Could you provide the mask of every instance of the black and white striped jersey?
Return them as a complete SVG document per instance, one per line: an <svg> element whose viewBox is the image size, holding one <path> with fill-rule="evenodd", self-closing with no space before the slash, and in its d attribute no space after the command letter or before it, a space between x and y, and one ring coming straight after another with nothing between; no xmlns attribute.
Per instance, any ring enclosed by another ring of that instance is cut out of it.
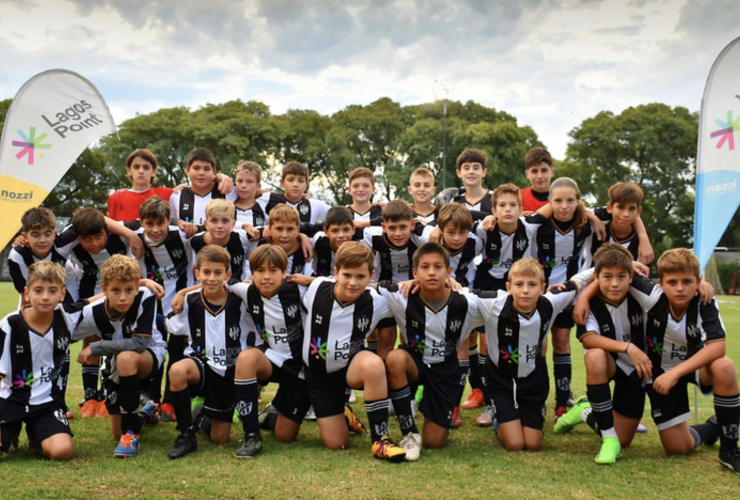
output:
<svg viewBox="0 0 740 500"><path fill-rule="evenodd" d="M249 264L249 256L253 250L257 246L257 242L251 242L246 232L240 229L235 229L230 233L230 237L228 243L224 247L230 255L230 269L232 273L230 282L233 283L251 279L251 272ZM204 240L205 231L193 236L190 241L190 245L192 249L192 262L197 263L197 254L206 244Z"/></svg>
<svg viewBox="0 0 740 500"><path fill-rule="evenodd" d="M517 229L512 233L508 234L501 231L498 225L492 230L486 232L480 224L475 224L474 229L475 233L483 242L484 251L482 260L478 265L475 278L476 282L475 287L479 289L490 290L503 290L508 276L508 272L513 263L523 258L532 256L538 225L528 223L524 218L520 218L517 225Z"/></svg>
<svg viewBox="0 0 740 500"><path fill-rule="evenodd" d="M547 219L537 214L525 218L528 223L539 225L536 234L536 242L532 250L532 256L544 266L547 285L564 283L580 271L591 266L592 258L590 251L592 247L593 230L590 221L586 224L580 233L576 234L574 222L564 223L557 221L553 218Z"/></svg>
<svg viewBox="0 0 740 500"><path fill-rule="evenodd" d="M572 303L577 293L575 283L567 282L565 291L547 292L539 298L535 308L530 314L523 314L514 307L514 299L508 292L502 291L479 292L479 309L480 315L471 322L477 325L484 324L490 359L500 372L511 378L523 378L531 374L537 366L545 363L545 358L541 355L543 343L556 316Z"/></svg>
<svg viewBox="0 0 740 500"><path fill-rule="evenodd" d="M63 404L63 382L61 373L64 360L69 354L68 348L71 338L71 333L80 317L80 312L67 312L60 303L54 311L51 327L45 332L39 333L30 328L20 312L11 313L0 321L0 394L0 398L29 405L38 405L52 401L56 401Z"/></svg>
<svg viewBox="0 0 740 500"><path fill-rule="evenodd" d="M313 198L308 199L302 198L299 202L293 203L286 199L285 202L288 206L295 208L299 213L301 222L314 223L325 220L327 212L331 207L323 201Z"/></svg>
<svg viewBox="0 0 740 500"><path fill-rule="evenodd" d="M178 291L194 284L192 252L189 241L184 232L180 231L176 226L169 226L167 235L162 242L156 244L144 234L144 227L135 228L136 234L141 238L144 244L144 257L139 260L142 276L152 280L163 286L165 290L165 296L162 300L163 313L168 315L171 311L171 304L177 291Z"/></svg>
<svg viewBox="0 0 740 500"><path fill-rule="evenodd" d="M384 235L382 227L373 226L365 228L362 242L369 245L375 255L375 272L373 281L391 281L395 283L408 280L413 278L412 269L413 254L427 239L412 232L409 240L404 247L396 247L390 243Z"/></svg>
<svg viewBox="0 0 740 500"><path fill-rule="evenodd" d="M72 333L73 340L81 340L87 337L95 335L100 336L102 343L128 340L137 337L151 337L147 347L155 356L160 365L164 361L167 346L156 326L157 301L152 292L147 288L142 286L126 314L120 315L110 309L107 298L103 297L85 306L82 311L82 317ZM91 348L95 354L96 350L95 343L91 343ZM110 366L110 358L108 362Z"/></svg>
<svg viewBox="0 0 740 500"><path fill-rule="evenodd" d="M167 321L168 332L175 335L188 336L188 344L183 353L187 356L196 357L218 374L224 376L228 368L234 367L241 351L247 349L247 337L250 331L256 331L251 318L247 312L245 304L238 295L229 292L225 303L214 313L206 304L202 290L195 290L186 294L182 311L169 317Z"/></svg>
<svg viewBox="0 0 740 500"><path fill-rule="evenodd" d="M65 287L67 290L64 301L66 303L71 303L76 301L78 297L79 276L77 274L77 269L73 263L63 256L53 246L51 252L43 259L36 257L29 247L13 247L8 256L8 269L15 288L22 295L26 282L28 268L35 263L45 260L57 263L61 265L65 268L66 274Z"/></svg>
<svg viewBox="0 0 740 500"><path fill-rule="evenodd" d="M279 289L270 297L263 296L254 284L239 283L228 287L230 291L240 297L246 305L246 310L251 316L256 338L259 339L258 346L273 364L287 370L294 375L302 377L303 316L300 289L295 283L285 280Z"/></svg>
<svg viewBox="0 0 740 500"><path fill-rule="evenodd" d="M480 316L477 309L479 300L474 295L464 292L451 292L446 302L438 309L424 300L420 293L412 294L405 298L396 285L380 283L377 291L386 299L399 327L403 341L412 349L416 350L423 358L424 363L433 364L443 362L448 356L455 355L461 343L466 340L473 328L479 325L471 322Z"/></svg>
<svg viewBox="0 0 740 500"><path fill-rule="evenodd" d="M314 251L314 257L311 262L312 276L319 277L328 277L332 276L335 263L335 253L331 246L329 238L323 231L319 231L313 236L312 240Z"/></svg>
<svg viewBox="0 0 740 500"><path fill-rule="evenodd" d="M202 196L194 193L190 187L187 187L178 192L174 192L170 197L169 201L171 209L171 217L180 220L202 226L206 218L206 205L213 199L221 199L225 198L233 202L237 199L236 189L232 189L227 195L223 195L218 189L218 185L215 185L206 195Z"/></svg>
<svg viewBox="0 0 740 500"><path fill-rule="evenodd" d="M312 282L303 298L303 304L307 311L304 321L303 361L308 368L319 373L331 373L340 370L346 366L353 355L362 350L366 339L381 319L392 316L387 301L373 288L367 288L359 298L350 304L343 304L336 298L334 290L336 281L326 278L317 278Z"/></svg>
<svg viewBox="0 0 740 500"><path fill-rule="evenodd" d="M78 288L78 299L85 299L102 292L102 278L100 272L100 268L112 255L119 254L133 257L129 250L128 243L126 239L113 234L107 233L107 241L105 247L97 254L90 254L80 245L72 226L69 226L55 238L55 247L60 254L68 259L81 270Z"/></svg>
<svg viewBox="0 0 740 500"><path fill-rule="evenodd" d="M462 190L461 194L455 197L454 201L462 204L472 211L479 211L488 214L492 214L492 197L493 191L489 190L480 200L473 200L469 198L464 190Z"/></svg>

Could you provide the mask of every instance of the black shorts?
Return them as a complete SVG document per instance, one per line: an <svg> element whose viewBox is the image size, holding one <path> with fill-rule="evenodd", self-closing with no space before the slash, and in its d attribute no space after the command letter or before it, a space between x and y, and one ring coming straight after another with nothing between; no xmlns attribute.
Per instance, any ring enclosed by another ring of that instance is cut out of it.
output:
<svg viewBox="0 0 740 500"><path fill-rule="evenodd" d="M395 317L388 317L390 318L385 318L379 321L376 327L376 329L380 329L392 327L396 327L397 323Z"/></svg>
<svg viewBox="0 0 740 500"><path fill-rule="evenodd" d="M203 413L212 418L223 422L232 423L236 397L234 381L235 375L235 367L233 366L226 369L224 376L219 375L212 368L205 364L199 359L195 357L191 357L198 368L199 372L199 380L198 384L190 385L189 388L192 397L204 396Z"/></svg>
<svg viewBox="0 0 740 500"><path fill-rule="evenodd" d="M101 372L102 380L102 386L104 390L105 396L104 402L110 415L116 415L120 414L120 408L118 403L119 377L117 370L112 377L110 360L107 360ZM143 379L140 379L141 389L143 392L147 392L151 381L151 375L158 372L159 364L156 354L152 350L147 349L153 360L152 369L149 375Z"/></svg>
<svg viewBox="0 0 740 500"><path fill-rule="evenodd" d="M613 403L613 410L626 417L636 419L642 418L645 404L645 391L643 379L639 378L634 371L629 377L618 366L613 378L614 382L614 387L612 399Z"/></svg>
<svg viewBox="0 0 740 500"><path fill-rule="evenodd" d="M558 315L553 322L552 328L556 328L571 329L575 324L573 317L573 306L569 306Z"/></svg>
<svg viewBox="0 0 740 500"><path fill-rule="evenodd" d="M460 368L456 353L448 356L441 363L429 364L425 363L421 354L406 345L402 345L398 348L406 351L411 357L415 364L419 374L416 384L424 386L424 394L419 409L425 418L446 429L451 428L451 421L454 407L459 404L461 393L461 377L463 370Z"/></svg>
<svg viewBox="0 0 740 500"><path fill-rule="evenodd" d="M40 443L52 436L59 434L73 435L66 417L66 411L61 403L54 401L38 405L28 405L16 402L0 399L0 449L4 453L8 452L13 437L21 431L22 423L26 424L27 432L34 435Z"/></svg>
<svg viewBox="0 0 740 500"><path fill-rule="evenodd" d="M300 378L289 371L271 363L272 367L272 375L269 382L280 384L271 404L284 416L290 420L300 424L311 405L307 385L305 379Z"/></svg>
<svg viewBox="0 0 740 500"><path fill-rule="evenodd" d="M542 430L544 426L546 407L546 401L549 394L549 378L546 364L542 363L537 365L533 373L523 378L513 379L504 375L489 359L486 364L486 380L496 408L496 417L499 423L503 423L520 420L523 426L538 430Z"/></svg>
<svg viewBox="0 0 740 500"><path fill-rule="evenodd" d="M308 393L317 418L324 418L333 416L344 413L345 402L346 400L345 392L347 385L346 379L349 363L344 367L336 372L328 373L318 373L307 368L305 370Z"/></svg>
<svg viewBox="0 0 740 500"><path fill-rule="evenodd" d="M700 386L699 374L698 370L679 379L676 384L667 395L661 395L654 391L652 384L647 385L647 393L651 401L652 413L652 417L659 431L664 430L689 420L691 415L690 410L688 390L688 384L691 383L698 386L703 394L708 395L712 393L712 386Z"/></svg>

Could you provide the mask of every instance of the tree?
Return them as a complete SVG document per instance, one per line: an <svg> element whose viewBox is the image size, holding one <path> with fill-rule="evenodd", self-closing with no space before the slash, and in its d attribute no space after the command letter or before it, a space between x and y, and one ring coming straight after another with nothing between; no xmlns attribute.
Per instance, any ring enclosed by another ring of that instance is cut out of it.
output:
<svg viewBox="0 0 740 500"><path fill-rule="evenodd" d="M691 189L694 185L697 136L698 130L698 114L681 107L672 108L658 102L625 109L619 116L605 110L588 119L568 134L572 139L567 148L566 159L560 166L558 174L574 178L585 195L598 205L607 203L607 189L615 182L633 181L641 186L645 194L642 218L657 253L674 246L690 246L692 232L693 196Z"/></svg>
<svg viewBox="0 0 740 500"><path fill-rule="evenodd" d="M110 193L120 186L118 180L110 175L105 156L99 149L92 149L86 148L55 187L43 203L43 205L53 211L57 217L71 217L77 208L91 206L107 213L107 199Z"/></svg>

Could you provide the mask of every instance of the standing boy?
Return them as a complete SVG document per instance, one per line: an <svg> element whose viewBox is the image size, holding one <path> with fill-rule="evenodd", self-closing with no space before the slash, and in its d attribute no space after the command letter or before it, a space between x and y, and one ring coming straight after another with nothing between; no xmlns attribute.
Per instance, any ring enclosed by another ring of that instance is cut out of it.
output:
<svg viewBox="0 0 740 500"><path fill-rule="evenodd" d="M333 207L328 210L323 230L315 234L312 240L314 251L314 258L312 262L313 276L323 276L328 277L332 275L335 264L335 258L336 252L342 244L352 240L355 234L352 214L349 209L342 207Z"/></svg>
<svg viewBox="0 0 740 500"><path fill-rule="evenodd" d="M457 165L456 175L460 178L464 186L464 190L459 195L455 197L455 201L463 204L470 210L474 210L486 213L490 213L492 209L491 202L491 192L483 186L487 171L486 169L487 157L487 153L475 148L471 148L462 152L458 157L456 161Z"/></svg>
<svg viewBox="0 0 740 500"><path fill-rule="evenodd" d="M412 208L415 219L425 224L427 224L436 219L438 209L431 201L436 190L434 176L431 171L423 167L420 167L413 171L409 179L409 185L407 189L413 200Z"/></svg>
<svg viewBox="0 0 740 500"><path fill-rule="evenodd" d="M309 186L309 172L307 166L297 161L291 161L284 165L281 176L280 184L284 191L284 195L287 205L296 209L300 215L300 222L315 223L324 219L329 208L327 204L322 201L312 198L307 198L304 196Z"/></svg>
<svg viewBox="0 0 740 500"><path fill-rule="evenodd" d="M548 203L550 191L550 183L555 171L552 165L552 158L549 152L545 148L536 147L529 150L525 157L525 174L531 185L527 188L521 189L522 207L525 215L530 215Z"/></svg>

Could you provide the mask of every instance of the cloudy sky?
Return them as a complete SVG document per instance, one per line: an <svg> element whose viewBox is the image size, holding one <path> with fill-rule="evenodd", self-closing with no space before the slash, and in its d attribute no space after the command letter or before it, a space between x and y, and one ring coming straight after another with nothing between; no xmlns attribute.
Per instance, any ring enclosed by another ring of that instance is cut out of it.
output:
<svg viewBox="0 0 740 500"><path fill-rule="evenodd" d="M367 104L385 95L403 104L430 102L435 95L461 101L471 100L512 113L523 124L531 125L556 158L564 157L569 130L605 108L618 113L626 107L657 101L698 111L708 70L720 50L740 34L740 0L474 0L460 1L420 0L387 1L291 0L238 1L212 0L0 0L0 99L12 97L25 80L46 69L61 67L80 72L99 87L117 122L164 107L185 105L191 108L235 99L263 101L277 114L292 108L313 109L328 115L351 104Z"/></svg>

